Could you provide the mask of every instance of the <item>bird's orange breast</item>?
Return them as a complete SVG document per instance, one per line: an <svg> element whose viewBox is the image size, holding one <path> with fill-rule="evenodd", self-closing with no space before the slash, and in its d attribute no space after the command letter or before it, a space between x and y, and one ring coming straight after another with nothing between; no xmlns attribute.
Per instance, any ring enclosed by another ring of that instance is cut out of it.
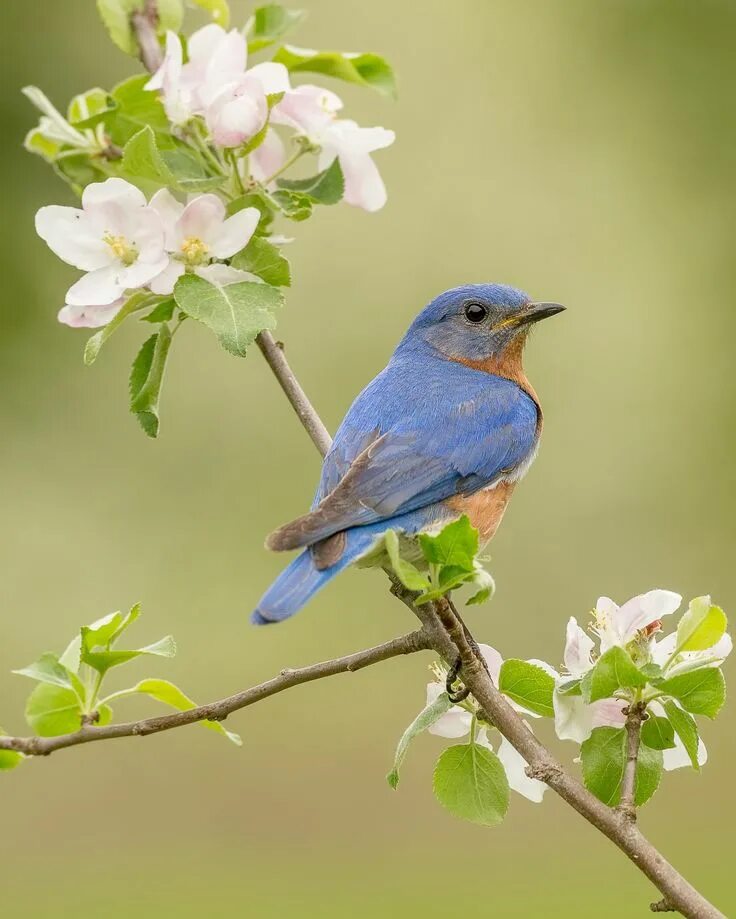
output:
<svg viewBox="0 0 736 919"><path fill-rule="evenodd" d="M494 487L483 489L467 496L457 495L447 500L447 506L460 513L467 515L472 526L478 530L481 544L485 544L492 539L499 526L516 483L507 481L503 481Z"/></svg>

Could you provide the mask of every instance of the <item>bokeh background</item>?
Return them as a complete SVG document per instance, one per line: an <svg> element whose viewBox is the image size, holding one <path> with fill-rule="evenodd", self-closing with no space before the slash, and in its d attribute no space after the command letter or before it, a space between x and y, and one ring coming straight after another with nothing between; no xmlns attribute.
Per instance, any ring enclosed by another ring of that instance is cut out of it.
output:
<svg viewBox="0 0 736 919"><path fill-rule="evenodd" d="M526 364L545 406L547 421L540 458L516 495L492 550L498 597L469 616L476 634L510 656L539 656L559 664L567 616L584 617L601 592L622 600L657 585L691 596L708 591L729 611L736 601L733 349L736 299L733 239L736 185L736 5L714 0L466 0L414 3L311 0L299 45L382 50L399 72L398 103L356 88L336 85L359 122L396 128L397 144L377 156L389 189L389 206L372 217L345 206L320 211L289 250L296 280L278 329L295 369L332 430L360 388L381 368L415 312L439 290L467 281L500 280L569 305L566 315L538 329ZM217 698L277 672L381 641L415 625L377 573L349 572L284 627L255 631L246 616L283 562L263 550L264 533L307 507L318 472L318 458L256 350L244 361L225 355L205 329L189 323L177 339L166 384L160 441L147 441L126 411L126 370L145 331L132 325L118 333L93 369L80 362L86 334L57 325L55 315L73 273L33 235L33 212L44 203L74 203L44 163L24 153L20 141L37 116L18 92L25 83L39 83L61 107L74 92L124 79L137 65L110 45L90 0L2 0L2 52L2 301L0 343L0 724L19 733L29 683L8 673L46 650L61 650L80 624L140 599L147 614L136 628L142 643L173 631L181 650L176 660L137 665L133 677L168 676L201 701ZM655 892L615 849L550 794L541 809L515 796L505 826L490 831L456 822L433 801L430 770L444 742L424 736L411 749L398 794L384 780L397 737L422 704L429 660L426 654L295 690L232 717L230 726L245 737L241 751L195 727L140 741L128 740L59 753L0 777L0 884L5 912L33 917L356 916L642 916ZM675 772L641 816L645 830L727 914L736 909L732 861L734 714L728 707L717 725L703 727L712 760L701 774ZM151 711L151 705L122 702L118 718ZM246 17L245 3L234 2L235 23Z"/></svg>

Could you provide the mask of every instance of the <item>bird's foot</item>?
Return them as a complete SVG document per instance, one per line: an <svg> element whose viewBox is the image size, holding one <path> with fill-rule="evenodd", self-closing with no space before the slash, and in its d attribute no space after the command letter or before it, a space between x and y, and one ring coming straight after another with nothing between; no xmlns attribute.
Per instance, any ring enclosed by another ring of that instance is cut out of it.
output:
<svg viewBox="0 0 736 919"><path fill-rule="evenodd" d="M470 689L466 687L461 683L459 689L454 688L456 682L458 682L458 676L461 666L461 659L458 655L458 657L448 672L446 679L446 691L450 701L454 704L464 701L470 694Z"/></svg>

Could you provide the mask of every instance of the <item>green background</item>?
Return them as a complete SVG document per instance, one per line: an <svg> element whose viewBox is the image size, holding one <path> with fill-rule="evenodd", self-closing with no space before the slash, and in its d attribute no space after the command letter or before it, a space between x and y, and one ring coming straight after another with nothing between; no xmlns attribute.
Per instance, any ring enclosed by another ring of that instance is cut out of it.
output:
<svg viewBox="0 0 736 919"><path fill-rule="evenodd" d="M709 591L729 611L736 588L734 558L734 206L736 195L736 7L716 0L508 0L410 3L313 0L298 45L380 50L394 63L401 83L398 103L353 87L335 86L358 121L397 129L397 144L376 156L389 188L389 205L375 216L341 205L294 229L290 251L295 281L278 329L296 371L332 430L359 389L381 368L415 312L443 288L469 281L501 280L569 306L567 314L539 328L529 347L527 368L546 409L541 456L516 495L492 550L498 596L468 616L475 633L507 656L539 656L559 665L567 616L584 619L600 593L622 600L655 586L675 589L688 597ZM29 682L8 673L46 649L61 650L79 625L140 599L147 614L135 631L143 644L171 630L180 644L177 660L132 664L133 675L170 677L202 702L227 694L279 671L367 646L415 626L378 573L349 572L284 627L254 631L246 616L284 561L263 550L264 534L307 507L320 468L317 456L256 350L244 362L223 353L208 330L188 322L177 339L165 388L161 440L147 441L126 411L126 369L146 331L132 323L117 335L93 369L80 362L86 333L57 325L55 315L74 274L33 235L33 213L40 205L73 200L44 163L24 153L20 141L36 117L18 89L36 82L59 104L92 85L110 86L137 66L109 43L90 0L2 0L2 305L0 339L0 561L0 724L20 734ZM384 781L397 737L422 704L429 657L425 654L295 690L234 716L227 725L245 737L241 751L196 728L67 751L0 776L0 884L4 911L32 917L357 916L643 916L655 892L611 845L550 794L541 808L515 796L505 826L492 831L456 822L433 801L430 771L445 742L424 736L411 749L397 794ZM664 788L640 816L644 830L727 913L736 910L732 860L736 735L729 706L717 726L703 725L712 762L701 773L666 774ZM152 707L123 700L116 713L123 720ZM577 748L559 744L569 762Z"/></svg>

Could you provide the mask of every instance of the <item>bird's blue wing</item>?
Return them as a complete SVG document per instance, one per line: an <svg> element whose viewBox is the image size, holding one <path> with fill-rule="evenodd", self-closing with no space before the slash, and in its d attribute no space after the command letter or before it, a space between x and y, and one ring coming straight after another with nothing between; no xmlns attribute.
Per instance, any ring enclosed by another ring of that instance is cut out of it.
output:
<svg viewBox="0 0 736 919"><path fill-rule="evenodd" d="M350 409L325 460L321 482L312 512L276 531L268 541L273 548L284 549L312 544L342 530L391 518L437 502L457 494L471 493L519 467L533 450L537 435L538 409L532 399L513 382L456 364L448 368L446 361L414 366L409 360L390 364L361 394Z"/></svg>

